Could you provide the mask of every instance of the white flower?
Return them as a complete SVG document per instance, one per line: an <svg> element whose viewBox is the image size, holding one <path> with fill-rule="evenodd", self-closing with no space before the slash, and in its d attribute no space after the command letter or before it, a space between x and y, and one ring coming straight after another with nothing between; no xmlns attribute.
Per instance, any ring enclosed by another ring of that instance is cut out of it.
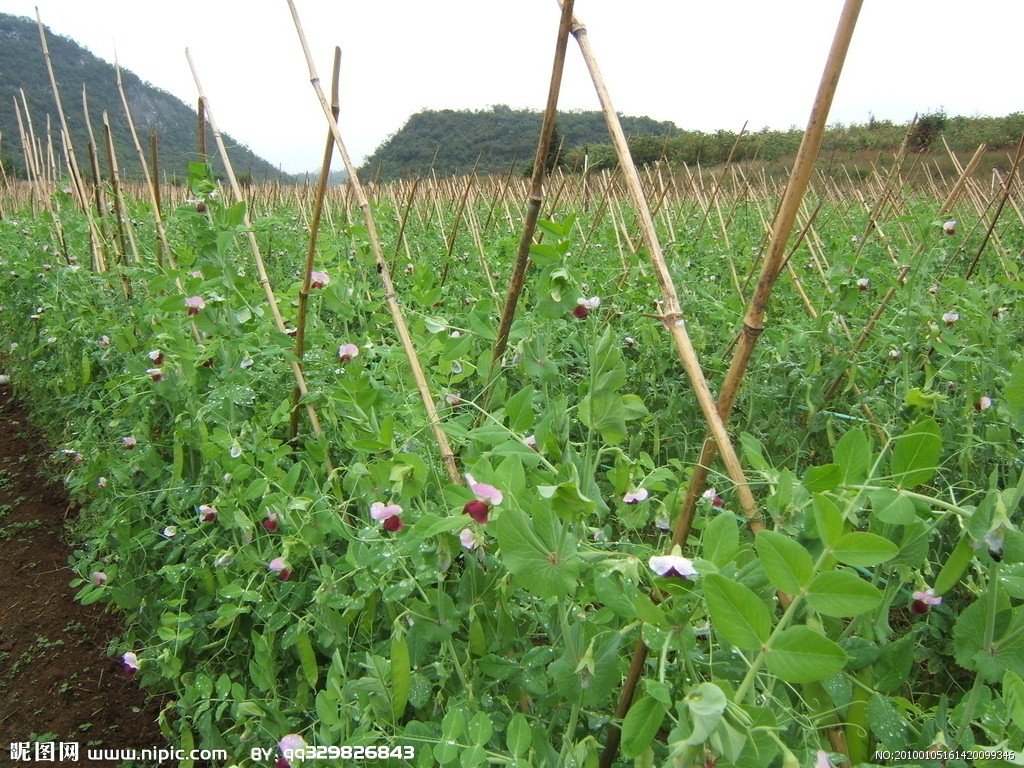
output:
<svg viewBox="0 0 1024 768"><path fill-rule="evenodd" d="M652 556L649 561L649 566L654 573L663 578L673 577L687 579L698 575L690 559L677 555L665 555L663 556Z"/></svg>

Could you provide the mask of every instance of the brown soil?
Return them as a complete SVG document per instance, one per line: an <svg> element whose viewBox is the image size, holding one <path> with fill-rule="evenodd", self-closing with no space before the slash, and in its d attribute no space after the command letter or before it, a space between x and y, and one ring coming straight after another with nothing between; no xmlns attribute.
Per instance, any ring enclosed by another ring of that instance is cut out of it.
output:
<svg viewBox="0 0 1024 768"><path fill-rule="evenodd" d="M71 549L64 538L65 522L75 513L61 487L46 480L42 467L50 449L37 431L32 429L8 386L0 385L0 620L0 766L57 765L112 768L119 764L117 760L103 762L87 760L87 749L142 749L167 748L156 723L160 707L123 674L121 660L107 656L108 643L121 632L117 617L98 604L83 606L75 602L69 583L75 576L68 564ZM27 763L11 759L12 742L54 742L57 753L61 742L78 742L79 760L35 761L34 744Z"/></svg>

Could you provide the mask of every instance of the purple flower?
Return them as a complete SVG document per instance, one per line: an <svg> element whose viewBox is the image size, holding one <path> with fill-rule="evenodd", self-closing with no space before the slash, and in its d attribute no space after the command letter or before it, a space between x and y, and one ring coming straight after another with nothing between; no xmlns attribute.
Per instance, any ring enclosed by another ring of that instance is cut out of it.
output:
<svg viewBox="0 0 1024 768"><path fill-rule="evenodd" d="M268 562L268 570L277 573L279 579L283 581L288 581L290 578L292 573L283 557L277 557Z"/></svg>
<svg viewBox="0 0 1024 768"><path fill-rule="evenodd" d="M948 326L952 326L960 317L959 313L953 312L947 312L942 315L942 319L944 323Z"/></svg>
<svg viewBox="0 0 1024 768"><path fill-rule="evenodd" d="M947 220L943 225L944 231L947 236L951 236L956 233L956 229L958 222L955 220Z"/></svg>
<svg viewBox="0 0 1024 768"><path fill-rule="evenodd" d="M200 522L215 522L217 519L217 509L208 505L200 505L198 508Z"/></svg>
<svg viewBox="0 0 1024 768"><path fill-rule="evenodd" d="M685 580L698 575L690 559L677 555L666 555L662 556L652 556L649 560L649 566L654 573L660 577L665 578L675 577Z"/></svg>
<svg viewBox="0 0 1024 768"><path fill-rule="evenodd" d="M359 349L357 345L350 343L339 346L339 359L341 363L347 363L359 354Z"/></svg>
<svg viewBox="0 0 1024 768"><path fill-rule="evenodd" d="M106 582L108 577L106 573L102 571L95 571L90 574L91 581L95 585L101 585Z"/></svg>
<svg viewBox="0 0 1024 768"><path fill-rule="evenodd" d="M636 490L626 493L623 498L623 502L627 504L636 504L648 498L649 494L648 490L644 488L640 488Z"/></svg>
<svg viewBox="0 0 1024 768"><path fill-rule="evenodd" d="M386 505L379 501L371 503L370 510L370 514L373 519L382 521L382 527L389 532L400 532L404 527L404 523L400 516L402 512L402 507L396 504L392 504Z"/></svg>
<svg viewBox="0 0 1024 768"><path fill-rule="evenodd" d="M472 529L466 528L461 531L459 535L461 545L466 549L471 551L477 548L479 544L475 534Z"/></svg>
<svg viewBox="0 0 1024 768"><path fill-rule="evenodd" d="M125 652L122 657L124 673L128 676L130 676L140 669L140 664L137 655L132 652Z"/></svg>
<svg viewBox="0 0 1024 768"><path fill-rule="evenodd" d="M500 505L503 499L503 495L501 491L492 485L477 482L468 472L465 476L466 481L472 491L479 501L482 501L492 505Z"/></svg>
<svg viewBox="0 0 1024 768"><path fill-rule="evenodd" d="M313 271L310 274L311 283L310 286L313 289L321 289L330 283L329 277L325 272Z"/></svg>
<svg viewBox="0 0 1024 768"><path fill-rule="evenodd" d="M929 589L916 591L912 595L912 601L909 609L914 613L919 614L927 613L932 606L942 604L942 597L934 595L934 589L928 588Z"/></svg>
<svg viewBox="0 0 1024 768"><path fill-rule="evenodd" d="M125 437L122 437L122 443L125 450L134 450L137 444L136 438L129 436Z"/></svg>

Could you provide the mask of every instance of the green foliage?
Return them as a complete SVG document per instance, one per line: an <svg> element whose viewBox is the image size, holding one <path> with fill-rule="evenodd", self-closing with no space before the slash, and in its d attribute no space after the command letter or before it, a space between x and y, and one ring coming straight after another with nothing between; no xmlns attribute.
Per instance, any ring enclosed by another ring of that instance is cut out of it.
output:
<svg viewBox="0 0 1024 768"><path fill-rule="evenodd" d="M628 206L602 218L583 207L545 219L501 376L481 408L500 301L518 233L499 216L479 242L461 231L448 262L451 213L439 199L404 234L416 259L393 273L447 435L476 489L452 483L429 440L429 422L387 313L364 229L338 208L325 217L318 259L330 282L310 295L303 370L325 434L289 436L294 340L275 327L244 245L243 206L222 201L206 164L188 166L188 194L203 201L171 210L165 220L179 270L157 267L147 206L131 203L141 257L100 274L89 269L90 225L62 192L45 214L17 213L0 222L0 325L4 370L55 440L54 466L82 507L74 566L80 599L118 607L128 622L114 652L138 654L141 682L172 696L165 724L177 743L225 749L243 766L253 744L272 745L291 732L317 745L411 745L417 754L394 765L595 765L637 640L647 645L633 710L624 718L618 768L633 764L761 768L814 764L832 729L843 728L853 759L867 762L874 748L1005 747L1021 743L1024 573L1020 457L1024 332L1012 313L1021 270L1012 258L985 260L971 281L957 276L978 242L964 220L955 239L934 223L936 201L908 195L887 243L851 243L866 227L860 200L823 202L814 225L828 268L797 248L791 263L818 311L811 318L792 282L782 281L731 423L766 530L752 537L726 480L699 502L682 579L656 568L706 430L659 322L642 261L622 237ZM659 222L673 273L685 290L687 323L709 378L717 384L744 308L732 278L752 272L775 199L747 197L731 202L728 239L712 233L694 200L666 198ZM249 209L286 324L295 323L307 225L296 205ZM387 254L399 252L397 202L381 187L375 211ZM897 287L883 320L859 348L843 328L865 328L879 306L876 286ZM386 529L373 511L400 506L401 531ZM894 275L890 251L915 263L905 285ZM1003 248L1024 248L1018 227L1000 227ZM203 296L205 307L189 316L184 299ZM475 219L483 226L491 200L478 199ZM836 378L857 383L823 397ZM340 344L359 348L342 362Z"/></svg>

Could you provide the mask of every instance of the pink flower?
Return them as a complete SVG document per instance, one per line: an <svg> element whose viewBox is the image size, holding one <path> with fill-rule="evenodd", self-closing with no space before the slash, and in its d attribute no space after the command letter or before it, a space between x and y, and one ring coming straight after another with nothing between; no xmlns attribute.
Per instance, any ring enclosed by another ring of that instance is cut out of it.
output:
<svg viewBox="0 0 1024 768"><path fill-rule="evenodd" d="M339 359L341 363L347 363L359 354L359 349L357 345L350 343L339 346Z"/></svg>
<svg viewBox="0 0 1024 768"><path fill-rule="evenodd" d="M715 488L711 488L702 493L702 498L710 500L713 506L720 508L724 508L724 502L718 494Z"/></svg>
<svg viewBox="0 0 1024 768"><path fill-rule="evenodd" d="M382 526L384 529L390 532L400 532L404 527L404 523L401 517L396 515L388 518L383 521Z"/></svg>
<svg viewBox="0 0 1024 768"><path fill-rule="evenodd" d="M461 545L466 549L471 551L477 548L479 544L475 534L472 529L466 528L461 531L459 535Z"/></svg>
<svg viewBox="0 0 1024 768"><path fill-rule="evenodd" d="M107 580L107 574L102 571L95 571L90 574L91 581L95 585L100 585L104 584Z"/></svg>
<svg viewBox="0 0 1024 768"><path fill-rule="evenodd" d="M215 522L217 519L217 511L214 507L207 505L200 505L198 509L200 522Z"/></svg>
<svg viewBox="0 0 1024 768"><path fill-rule="evenodd" d="M453 407L462 405L460 393L449 393L445 398L446 402Z"/></svg>
<svg viewBox="0 0 1024 768"><path fill-rule="evenodd" d="M814 768L833 768L828 756L828 753L823 750L818 750L816 754L817 759Z"/></svg>
<svg viewBox="0 0 1024 768"><path fill-rule="evenodd" d="M108 336L104 335L99 338L98 345L101 347L106 347L110 345L110 340Z"/></svg>
<svg viewBox="0 0 1024 768"><path fill-rule="evenodd" d="M951 236L956 233L956 229L958 222L955 220L947 220L943 225L944 231L947 236Z"/></svg>
<svg viewBox="0 0 1024 768"><path fill-rule="evenodd" d="M147 370L147 374L151 377L152 381L157 382L161 381L163 377L161 368L151 368Z"/></svg>
<svg viewBox="0 0 1024 768"><path fill-rule="evenodd" d="M952 326L960 317L959 313L953 312L947 312L942 315L942 319L944 323L948 326Z"/></svg>
<svg viewBox="0 0 1024 768"><path fill-rule="evenodd" d="M376 520L385 520L401 514L403 510L401 506L394 504L386 505L380 501L371 503L370 510L371 517Z"/></svg>
<svg viewBox="0 0 1024 768"><path fill-rule="evenodd" d="M261 523L262 527L268 532L273 533L277 531L278 527L278 515L275 513L269 513L265 519Z"/></svg>
<svg viewBox="0 0 1024 768"><path fill-rule="evenodd" d="M187 314L190 316L198 315L201 310L206 307L204 299L200 296L185 297L185 304L187 308Z"/></svg>
<svg viewBox="0 0 1024 768"><path fill-rule="evenodd" d="M638 503L648 498L649 494L648 490L644 488L640 488L636 490L628 492L623 496L623 502L630 505Z"/></svg>
<svg viewBox="0 0 1024 768"><path fill-rule="evenodd" d="M652 556L649 560L649 567L658 576L664 578L672 577L686 579L699 575L690 560L684 557L676 555L665 555L663 556Z"/></svg>
<svg viewBox="0 0 1024 768"><path fill-rule="evenodd" d="M125 450L134 450L137 444L136 438L129 436L125 437L122 437L122 443Z"/></svg>
<svg viewBox="0 0 1024 768"><path fill-rule="evenodd" d="M300 761L305 754L306 742L301 735L292 733L285 736L279 741L278 746L282 756L274 763L275 768L291 768L290 758L296 758Z"/></svg>
<svg viewBox="0 0 1024 768"><path fill-rule="evenodd" d="M283 581L288 581L291 576L291 571L288 567L284 557L277 557L268 562L268 570L277 573L279 579Z"/></svg>
<svg viewBox="0 0 1024 768"><path fill-rule="evenodd" d="M891 361L899 361L902 357L902 351L898 349L892 349L889 353L889 357Z"/></svg>
<svg viewBox="0 0 1024 768"><path fill-rule="evenodd" d="M500 505L503 499L503 495L501 491L492 485L476 482L472 475L467 473L465 476L466 481L472 491L476 496L478 500L486 502L492 505Z"/></svg>
<svg viewBox="0 0 1024 768"><path fill-rule="evenodd" d="M987 396L982 396L974 405L975 410L980 411L985 410L991 407L993 403L992 399Z"/></svg>
<svg viewBox="0 0 1024 768"><path fill-rule="evenodd" d="M590 298L582 297L577 300L577 304L572 313L575 318L582 319L588 317L590 309L596 309L600 304L600 298L595 296Z"/></svg>
<svg viewBox="0 0 1024 768"><path fill-rule="evenodd" d="M942 597L934 595L934 590L930 588L929 589L916 591L912 595L912 601L910 609L913 613L920 614L926 613L930 610L931 606L942 604Z"/></svg>
<svg viewBox="0 0 1024 768"><path fill-rule="evenodd" d="M313 289L321 289L330 283L329 277L326 273L317 271L311 271L310 276L311 282L310 287Z"/></svg>

